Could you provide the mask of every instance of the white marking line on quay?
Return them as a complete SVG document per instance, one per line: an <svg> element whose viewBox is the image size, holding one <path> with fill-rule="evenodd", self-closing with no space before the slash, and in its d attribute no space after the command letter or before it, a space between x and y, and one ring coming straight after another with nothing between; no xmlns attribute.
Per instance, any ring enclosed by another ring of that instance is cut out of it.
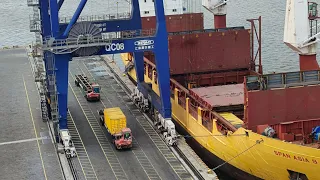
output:
<svg viewBox="0 0 320 180"><path fill-rule="evenodd" d="M29 98L29 96L27 88L25 79L23 75L22 75L24 87L27 101L30 115L33 126L35 136L36 136L37 139L38 137L38 133L36 128L34 119L31 106ZM38 149L40 157L41 162L44 175L45 179L45 180L49 179L47 177L46 170L44 164L44 162L42 156L40 145L38 140L36 140L37 142Z"/></svg>
<svg viewBox="0 0 320 180"><path fill-rule="evenodd" d="M12 141L4 142L0 143L0 146L12 144L15 144L28 142L40 140L51 139L49 136L46 136L38 138L33 138L21 140Z"/></svg>

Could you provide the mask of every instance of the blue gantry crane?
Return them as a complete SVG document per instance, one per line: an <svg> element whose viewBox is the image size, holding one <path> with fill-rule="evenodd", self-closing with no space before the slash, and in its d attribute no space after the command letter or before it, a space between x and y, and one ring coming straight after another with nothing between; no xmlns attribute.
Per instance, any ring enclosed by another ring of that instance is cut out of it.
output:
<svg viewBox="0 0 320 180"><path fill-rule="evenodd" d="M28 5L38 5L40 12L40 25L39 31L42 36L42 47L46 72L46 84L48 91L47 96L50 102L51 115L53 120L56 119L56 134L58 139L60 131L67 131L68 91L68 74L69 62L73 57L133 52L138 84L133 96L142 95L142 101L149 103L150 106L156 109L162 122L167 122L166 127L173 128L166 134L167 142L174 145L176 136L175 134L174 125L171 120L170 85L169 60L168 49L168 34L166 28L163 0L154 0L155 10L157 25L155 30L142 30L141 18L138 0L132 0L131 5L132 5L131 12L127 14L105 15L103 19L85 18L78 19L88 0L81 0L77 9L72 18L65 18L59 17L59 11L65 0L28 0ZM144 82L144 64L143 57L144 51L153 51L155 55L156 64L160 97L153 92L151 87Z"/></svg>

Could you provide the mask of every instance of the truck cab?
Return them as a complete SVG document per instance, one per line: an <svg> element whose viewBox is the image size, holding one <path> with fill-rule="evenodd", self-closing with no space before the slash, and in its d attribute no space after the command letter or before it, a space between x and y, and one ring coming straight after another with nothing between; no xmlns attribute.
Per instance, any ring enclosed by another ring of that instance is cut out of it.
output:
<svg viewBox="0 0 320 180"><path fill-rule="evenodd" d="M92 90L93 91L88 91L86 99L87 97L87 100L100 100L100 86L97 84L93 83L91 84Z"/></svg>
<svg viewBox="0 0 320 180"><path fill-rule="evenodd" d="M113 143L118 150L123 149L128 149L132 148L132 133L131 129L127 126L127 120L125 115L119 107L116 107L112 108L106 108L102 110L99 110L98 112L100 116L100 121L101 125L105 127L111 136L113 140Z"/></svg>
<svg viewBox="0 0 320 180"><path fill-rule="evenodd" d="M132 146L132 133L130 128L125 128L121 130L121 132L114 135L114 143L117 149L122 149L131 148Z"/></svg>

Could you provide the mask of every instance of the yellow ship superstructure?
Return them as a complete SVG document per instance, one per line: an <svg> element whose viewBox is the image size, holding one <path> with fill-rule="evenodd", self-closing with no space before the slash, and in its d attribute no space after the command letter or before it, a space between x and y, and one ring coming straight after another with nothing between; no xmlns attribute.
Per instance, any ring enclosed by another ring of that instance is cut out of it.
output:
<svg viewBox="0 0 320 180"><path fill-rule="evenodd" d="M193 101L192 97L187 94L181 103L179 94L182 90L176 87L172 91L171 101L172 107L172 117L178 126L181 126L198 143L207 151L209 155L208 159L216 162L215 167L223 169L237 178L242 179L255 179L255 178L280 180L295 177L299 177L302 179L320 179L320 150L310 145L300 145L295 143L283 141L279 139L265 136L242 127L244 121L240 119L231 112L224 112L216 113L215 117L210 117L211 121L205 123L203 119L208 119L204 110L200 107L195 107L196 111L190 113L190 101ZM153 91L160 95L156 79L156 70L153 63L145 61L145 74L144 78L145 82L152 84ZM221 131L221 124L219 124L216 117L222 118L229 122L234 127L235 131ZM120 55L125 65L129 63L128 59L130 59L132 64L133 60L129 53L125 53ZM134 68L130 68L127 73L136 82L136 73ZM176 82L172 78L171 82ZM149 72L151 68L152 72Z"/></svg>

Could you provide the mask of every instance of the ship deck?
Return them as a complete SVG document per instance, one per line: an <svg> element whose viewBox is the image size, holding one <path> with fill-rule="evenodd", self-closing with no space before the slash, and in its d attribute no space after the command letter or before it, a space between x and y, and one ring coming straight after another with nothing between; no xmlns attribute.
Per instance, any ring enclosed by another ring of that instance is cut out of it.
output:
<svg viewBox="0 0 320 180"><path fill-rule="evenodd" d="M190 89L190 93L197 98L204 102L205 102L212 107L219 107L236 105L240 105L244 103L244 85L242 84L230 84L232 85L212 86L206 87L194 88Z"/></svg>
<svg viewBox="0 0 320 180"><path fill-rule="evenodd" d="M2 95L0 110L0 125L1 129L0 134L0 151L1 155L0 159L1 163L0 168L1 179L5 180L8 179L64 179L57 154L51 137L50 136L48 125L41 120L40 100L30 65L25 49L12 49L10 50L0 50L0 77L0 91Z"/></svg>

